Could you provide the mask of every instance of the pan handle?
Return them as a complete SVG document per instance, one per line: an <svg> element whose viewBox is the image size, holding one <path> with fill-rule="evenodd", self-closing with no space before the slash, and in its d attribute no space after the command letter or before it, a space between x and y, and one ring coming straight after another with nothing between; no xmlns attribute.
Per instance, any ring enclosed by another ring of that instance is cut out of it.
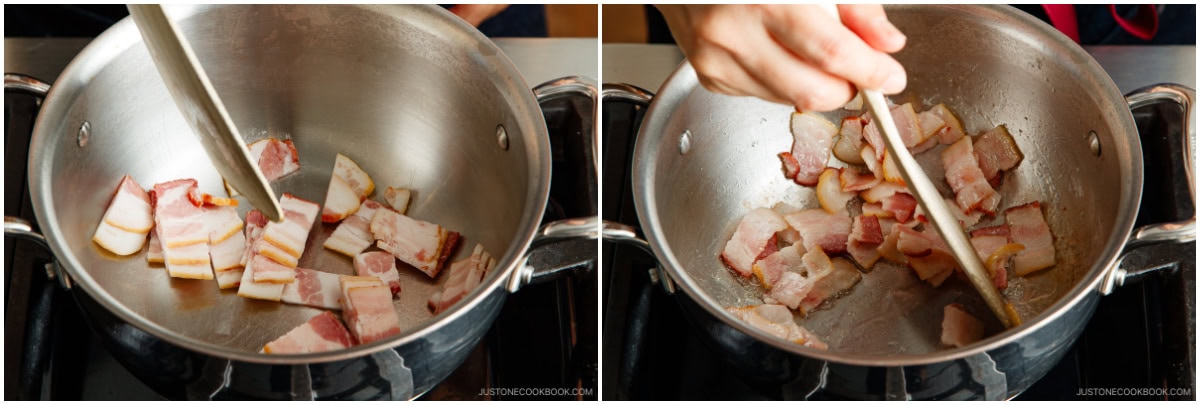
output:
<svg viewBox="0 0 1200 405"><path fill-rule="evenodd" d="M596 217L585 217L553 221L542 226L535 236L521 265L507 282L506 289L511 292L517 292L522 286L543 282L580 271L585 271L594 269L597 255L596 244L598 226Z"/></svg>
<svg viewBox="0 0 1200 405"><path fill-rule="evenodd" d="M669 294L674 294L675 290L675 285L663 268L657 256L648 242L638 235L638 230L634 227L616 222L608 221L603 221L602 224L604 228L602 237L605 241L632 246L644 252L654 259L655 263L655 267L649 270L650 281L655 284L660 284L665 291Z"/></svg>
<svg viewBox="0 0 1200 405"><path fill-rule="evenodd" d="M33 242L48 252L54 258L54 253L43 235L33 230L32 225L27 221L18 217L4 216L4 235L27 240ZM55 258L52 264L45 266L46 275L48 279L57 280L62 289L70 290L72 285L69 277L65 274Z"/></svg>
<svg viewBox="0 0 1200 405"><path fill-rule="evenodd" d="M39 98L44 99L50 90L51 86L47 83L27 75L15 73L6 73L4 76L4 85L5 91L14 91L32 95Z"/></svg>
<svg viewBox="0 0 1200 405"><path fill-rule="evenodd" d="M622 83L607 83L603 85L602 96L602 101L613 101L630 103L642 107L648 107L654 96L652 92L633 85Z"/></svg>
<svg viewBox="0 0 1200 405"><path fill-rule="evenodd" d="M1178 268L1178 262L1163 263L1145 256L1156 256L1152 254L1139 254L1143 247L1167 244L1194 244L1196 239L1195 222L1195 181L1193 171L1193 156L1195 144L1193 104L1195 100L1195 90L1182 85L1172 84L1159 84L1136 90L1127 96L1127 102L1131 110L1158 103L1175 103L1183 109L1181 128L1183 138L1182 156L1176 156L1182 164L1186 185L1176 180L1175 187L1186 192L1193 209L1191 217L1186 220L1142 226L1134 231L1125 246L1116 266L1105 278L1100 285L1100 292L1106 295L1112 292L1116 287L1135 282L1149 274Z"/></svg>

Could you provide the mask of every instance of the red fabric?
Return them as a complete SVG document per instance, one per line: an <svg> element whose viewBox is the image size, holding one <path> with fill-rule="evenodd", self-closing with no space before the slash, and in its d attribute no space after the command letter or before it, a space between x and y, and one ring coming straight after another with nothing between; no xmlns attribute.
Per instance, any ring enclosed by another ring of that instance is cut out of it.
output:
<svg viewBox="0 0 1200 405"><path fill-rule="evenodd" d="M1121 17L1118 13L1115 5L1109 5L1109 10L1116 21L1121 27L1132 35L1143 40L1150 40L1155 36L1158 26L1158 16L1157 11L1153 5L1144 4L1140 5L1137 12L1132 20L1127 20Z"/></svg>
<svg viewBox="0 0 1200 405"><path fill-rule="evenodd" d="M1080 38L1074 6L1070 4L1043 4L1042 6L1049 18L1052 25L1076 43L1080 43Z"/></svg>

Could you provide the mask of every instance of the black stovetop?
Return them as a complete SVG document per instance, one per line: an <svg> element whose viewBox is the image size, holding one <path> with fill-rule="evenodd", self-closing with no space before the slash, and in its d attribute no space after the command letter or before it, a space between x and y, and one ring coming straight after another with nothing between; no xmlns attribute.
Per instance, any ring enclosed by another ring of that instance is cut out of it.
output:
<svg viewBox="0 0 1200 405"><path fill-rule="evenodd" d="M1016 400L1131 399L1195 399L1195 245L1164 247L1152 253L1172 269L1152 275L1138 284L1124 286L1102 299L1085 331L1062 361L1034 386L1017 396ZM782 400L781 387L759 385L736 375L719 357L703 333L689 321L674 298L653 282L648 270L654 266L653 259L635 248L607 244L603 247L604 325L604 399L730 399ZM1186 195L1175 195L1172 186L1177 181L1186 183L1179 159L1167 159L1168 154L1181 154L1184 149L1179 124L1182 114L1176 107L1152 106L1135 111L1146 160L1145 190L1137 225L1185 219L1195 214L1195 208ZM633 148L644 109L616 102L605 102L603 119L604 219L636 226L637 222L629 173ZM1160 392L1184 395L1102 395L1087 388L1165 388Z"/></svg>
<svg viewBox="0 0 1200 405"><path fill-rule="evenodd" d="M452 375L421 398L438 400L457 399L480 400L503 399L595 399L598 386L596 298L598 291L593 262L580 265L584 270L546 283L524 286L518 293L511 295L482 342ZM102 345L85 321L70 292L62 290L42 271L50 256L31 243L5 237L5 400L119 400L164 399L122 367ZM553 169L551 199L543 221L597 215L597 194L590 128L591 100L568 96L543 105L551 140ZM26 180L27 154L33 119L37 111L36 100L27 95L5 94L5 215L35 221ZM507 393L564 392L519 390L523 388L582 388L583 395L557 396L512 396ZM484 388L503 388L512 390L488 390Z"/></svg>

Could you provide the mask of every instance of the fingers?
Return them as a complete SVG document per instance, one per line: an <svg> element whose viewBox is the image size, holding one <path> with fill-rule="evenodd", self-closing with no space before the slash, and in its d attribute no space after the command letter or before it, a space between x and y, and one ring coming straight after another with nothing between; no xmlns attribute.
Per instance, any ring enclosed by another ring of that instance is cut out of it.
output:
<svg viewBox="0 0 1200 405"><path fill-rule="evenodd" d="M772 94L772 98L784 100L801 111L829 111L839 108L853 97L854 87L845 80L825 72L798 58L786 49L764 30L747 30L744 34L748 38L746 50L736 59L756 81L763 84Z"/></svg>
<svg viewBox="0 0 1200 405"><path fill-rule="evenodd" d="M842 23L861 38L870 46L882 52L893 53L902 49L907 39L887 18L881 5L839 5L839 11Z"/></svg>
<svg viewBox="0 0 1200 405"><path fill-rule="evenodd" d="M857 85L882 91L888 95L902 91L906 84L907 78L902 66L888 55L870 46L849 29L815 6L805 7L774 7L764 14L764 24L768 31L778 42L815 67L831 75L843 78Z"/></svg>

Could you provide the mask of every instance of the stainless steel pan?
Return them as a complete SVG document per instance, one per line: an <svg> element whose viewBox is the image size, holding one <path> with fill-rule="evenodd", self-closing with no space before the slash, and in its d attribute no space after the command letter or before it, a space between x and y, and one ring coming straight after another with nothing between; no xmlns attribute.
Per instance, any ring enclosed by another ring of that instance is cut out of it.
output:
<svg viewBox="0 0 1200 405"><path fill-rule="evenodd" d="M895 56L909 71L908 89L891 100L927 108L942 102L958 113L971 135L1004 123L1013 134L1026 158L1001 186L1005 208L1039 199L1055 238L1058 263L1049 270L1013 279L1005 293L1026 323L1004 331L968 284L959 280L933 290L904 269L888 264L877 265L851 292L799 322L829 344L827 352L792 344L741 322L723 308L762 303L762 287L735 276L716 259L742 216L755 207L817 207L814 189L796 186L781 175L777 153L790 149L789 107L753 99L718 95L701 89L693 68L685 62L658 91L643 122L634 154L634 194L640 221L666 276L688 310L736 365L748 373L809 388L834 384L861 398L883 398L905 393L918 398L961 397L1005 398L1021 391L1047 371L1070 346L1091 313L1100 292L1110 287L1123 250L1133 244L1131 233L1142 189L1141 149L1127 102L1101 68L1080 48L1049 27L1009 7L965 6L889 6L889 17L908 37L907 47ZM946 349L939 342L942 307L949 302L964 303L978 318L990 321L987 339L964 348ZM1156 227L1160 240L1194 241L1194 222ZM1161 88L1141 98L1172 99L1190 108L1190 89ZM936 149L917 159L932 173L942 173ZM833 123L849 113L837 110L826 115ZM965 381L986 389L960 391Z"/></svg>
<svg viewBox="0 0 1200 405"><path fill-rule="evenodd" d="M479 242L500 261L481 286L445 313L433 317L425 302L446 278L431 279L408 268L401 271L403 290L395 304L403 332L397 337L340 351L305 355L269 355L257 353L263 345L321 311L307 307L244 299L207 281L171 279L162 268L148 266L144 254L115 258L89 240L121 175L130 174L143 187L178 178L197 178L203 191L223 196L222 182L167 93L131 20L122 21L101 35L76 57L47 95L34 130L30 152L30 189L42 233L61 266L60 279L68 282L110 346L138 376L176 387L188 398L235 390L241 395L275 397L375 397L405 399L423 392L454 370L487 329L507 294L529 281L534 270L524 264L534 241L594 229L587 220L538 231L548 194L550 174L549 139L535 95L498 47L464 22L435 6L204 6L169 8L247 142L271 136L293 139L300 153L301 171L275 182L275 190L322 203L336 153L352 156L375 180L377 201L386 185L416 189L409 214L462 233L465 247L455 257L465 256ZM316 224L299 266L353 275L352 260L320 246L335 227ZM567 80L541 90L550 97L591 88L582 82Z"/></svg>

